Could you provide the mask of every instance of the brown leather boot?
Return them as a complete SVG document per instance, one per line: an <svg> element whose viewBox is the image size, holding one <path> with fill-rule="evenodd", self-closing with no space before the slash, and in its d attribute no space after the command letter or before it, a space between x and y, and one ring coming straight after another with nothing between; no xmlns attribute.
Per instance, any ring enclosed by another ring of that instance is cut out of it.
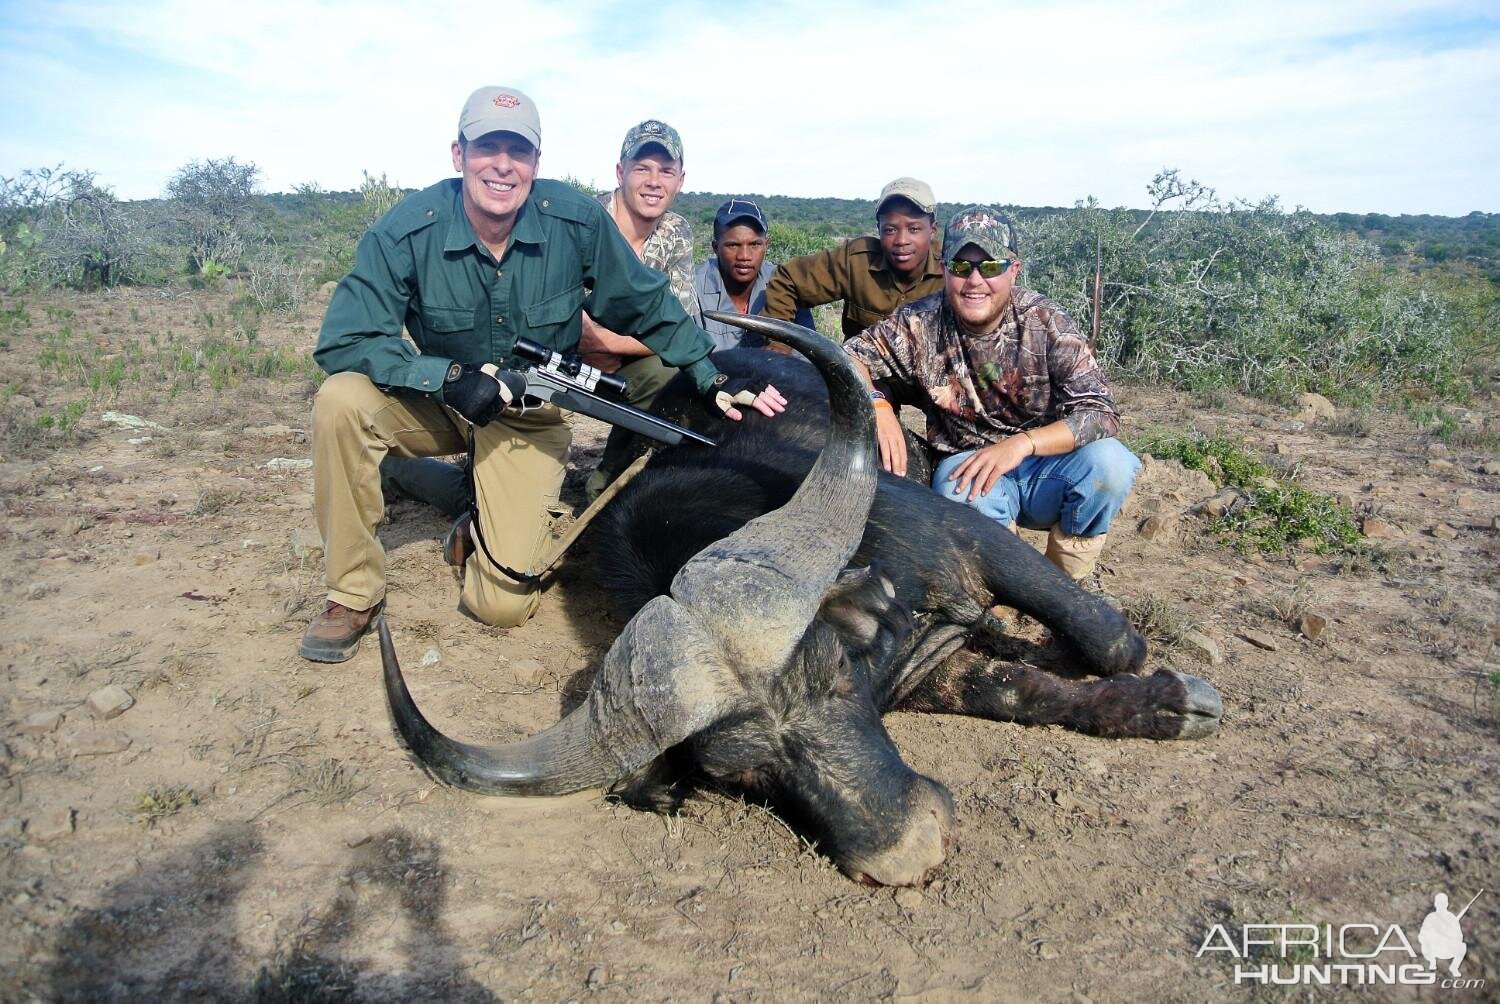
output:
<svg viewBox="0 0 1500 1004"><path fill-rule="evenodd" d="M348 660L356 653L361 638L373 628L383 608L383 600L368 610L357 611L329 599L320 614L310 623L301 640L298 654L310 661L325 663L338 663Z"/></svg>
<svg viewBox="0 0 1500 1004"><path fill-rule="evenodd" d="M472 533L472 514L467 512L457 518L444 538L442 551L445 561L451 566L458 568L464 567L468 557L475 549Z"/></svg>

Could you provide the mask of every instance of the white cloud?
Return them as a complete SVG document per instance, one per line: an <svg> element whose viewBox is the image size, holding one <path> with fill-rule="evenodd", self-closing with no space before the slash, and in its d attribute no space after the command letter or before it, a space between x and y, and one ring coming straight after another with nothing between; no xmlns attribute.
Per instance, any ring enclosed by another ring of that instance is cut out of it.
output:
<svg viewBox="0 0 1500 1004"><path fill-rule="evenodd" d="M729 9L686 4L452 2L426 11L395 2L246 3L228 9L171 0L125 7L95 3L40 3L6 32L0 82L22 112L6 114L0 173L59 160L92 169L127 196L155 195L172 171L190 158L231 155L258 163L271 190L313 179L333 189L355 186L363 167L416 187L445 175L458 106L471 87L493 82L517 83L536 98L544 115L543 172L608 183L623 130L648 115L666 118L684 134L690 190L871 197L892 176L908 173L929 179L943 199L1062 205L1092 193L1107 203L1140 203L1145 182L1162 166L1176 166L1233 196L1273 194L1318 210L1495 211L1500 145L1500 23L1484 4L1461 3L1000 3L914 10L912 4L767 4Z"/></svg>

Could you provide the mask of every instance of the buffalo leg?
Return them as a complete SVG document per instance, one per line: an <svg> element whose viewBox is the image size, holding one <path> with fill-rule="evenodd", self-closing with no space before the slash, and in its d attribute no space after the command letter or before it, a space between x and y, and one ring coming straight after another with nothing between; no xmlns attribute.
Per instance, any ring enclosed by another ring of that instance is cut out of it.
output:
<svg viewBox="0 0 1500 1004"><path fill-rule="evenodd" d="M1111 738L1193 739L1214 734L1222 714L1222 702L1212 686L1197 677L1163 669L1148 677L1125 674L1094 681L1070 681L1024 665L992 660L967 650L955 654L928 676L899 706L904 710L960 714L1025 724L1058 724L1080 732Z"/></svg>

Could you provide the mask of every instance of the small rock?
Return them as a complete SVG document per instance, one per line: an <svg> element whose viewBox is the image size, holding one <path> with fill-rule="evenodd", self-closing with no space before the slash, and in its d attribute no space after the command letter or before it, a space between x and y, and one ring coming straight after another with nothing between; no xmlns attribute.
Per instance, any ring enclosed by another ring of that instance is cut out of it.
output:
<svg viewBox="0 0 1500 1004"><path fill-rule="evenodd" d="M343 841L346 847L351 848L357 848L367 843L372 839L372 835L369 830L363 827L355 827L346 831L343 837Z"/></svg>
<svg viewBox="0 0 1500 1004"><path fill-rule="evenodd" d="M1234 582L1238 585L1243 586L1248 585L1250 580L1247 576L1237 574L1233 576Z"/></svg>
<svg viewBox="0 0 1500 1004"><path fill-rule="evenodd" d="M1139 530L1140 535L1147 540L1153 540L1169 535L1178 523L1174 514L1159 514L1147 517L1141 524Z"/></svg>
<svg viewBox="0 0 1500 1004"><path fill-rule="evenodd" d="M0 819L0 840L12 840L19 841L23 835L23 819L13 816Z"/></svg>
<svg viewBox="0 0 1500 1004"><path fill-rule="evenodd" d="M62 740L62 745L72 757L116 754L124 751L131 745L132 739L117 729L93 729L67 735Z"/></svg>
<svg viewBox="0 0 1500 1004"><path fill-rule="evenodd" d="M1470 512L1474 511L1480 508L1481 502L1480 497L1472 490L1468 489L1464 489L1457 492L1454 497L1454 501L1459 509Z"/></svg>
<svg viewBox="0 0 1500 1004"><path fill-rule="evenodd" d="M1239 632L1239 637L1253 645L1264 650L1274 652L1280 650L1277 642L1270 636L1262 632L1248 629L1244 629Z"/></svg>
<svg viewBox="0 0 1500 1004"><path fill-rule="evenodd" d="M922 908L924 904L924 898L921 892L913 887L908 886L897 889L894 895L894 900L897 906L908 912L914 912Z"/></svg>
<svg viewBox="0 0 1500 1004"><path fill-rule="evenodd" d="M1429 458L1426 463L1427 468L1432 471L1445 472L1456 470L1457 465L1453 461L1439 458Z"/></svg>
<svg viewBox="0 0 1500 1004"><path fill-rule="evenodd" d="M1274 423L1266 416L1259 416L1254 419L1252 423L1254 427L1262 429L1268 429L1272 427Z"/></svg>
<svg viewBox="0 0 1500 1004"><path fill-rule="evenodd" d="M86 702L89 709L96 717L106 720L116 717L131 707L135 701L124 688L118 685L108 685L92 692L88 697Z"/></svg>
<svg viewBox="0 0 1500 1004"><path fill-rule="evenodd" d="M1449 456L1451 452L1445 444L1435 441L1427 444L1424 452L1429 457L1444 457Z"/></svg>
<svg viewBox="0 0 1500 1004"><path fill-rule="evenodd" d="M1139 510L1148 514L1154 514L1161 511L1161 501L1158 499L1144 499L1139 502Z"/></svg>
<svg viewBox="0 0 1500 1004"><path fill-rule="evenodd" d="M1488 461L1479 465L1478 472L1489 475L1500 475L1500 461Z"/></svg>
<svg viewBox="0 0 1500 1004"><path fill-rule="evenodd" d="M586 986L590 989L600 989L607 981L607 970L602 966L595 966L590 969L586 978Z"/></svg>
<svg viewBox="0 0 1500 1004"><path fill-rule="evenodd" d="M1238 491L1229 488L1202 505L1202 510L1207 516L1218 517L1225 515L1240 498Z"/></svg>
<svg viewBox="0 0 1500 1004"><path fill-rule="evenodd" d="M1188 631L1182 636L1181 645L1189 652L1194 654L1211 665L1219 665L1225 660L1219 645L1206 635L1197 631Z"/></svg>
<svg viewBox="0 0 1500 1004"><path fill-rule="evenodd" d="M275 471L306 470L311 469L313 463L310 458L272 458L264 465L265 469Z"/></svg>
<svg viewBox="0 0 1500 1004"><path fill-rule="evenodd" d="M75 827L74 810L69 808L47 810L28 820L26 831L30 842L43 844L53 842L71 835Z"/></svg>
<svg viewBox="0 0 1500 1004"><path fill-rule="evenodd" d="M1316 393L1305 393L1298 396L1296 400L1299 410L1299 414L1308 414L1315 418L1331 419L1337 417L1337 408L1325 397Z"/></svg>
<svg viewBox="0 0 1500 1004"><path fill-rule="evenodd" d="M1353 509L1355 505L1355 500L1352 494L1345 492L1338 494L1335 498L1336 503L1340 506L1346 509Z"/></svg>
<svg viewBox="0 0 1500 1004"><path fill-rule="evenodd" d="M1493 531L1500 531L1500 515L1496 515L1491 517L1489 528Z"/></svg>
<svg viewBox="0 0 1500 1004"><path fill-rule="evenodd" d="M511 663L511 668L518 682L528 686L542 686L553 675L542 663L534 659L520 659Z"/></svg>
<svg viewBox="0 0 1500 1004"><path fill-rule="evenodd" d="M22 734L33 735L39 735L48 734L57 730L63 719L62 713L55 711L43 711L31 714L22 723L19 730Z"/></svg>
<svg viewBox="0 0 1500 1004"><path fill-rule="evenodd" d="M1038 948L1037 953L1038 957L1046 961L1056 960L1060 954L1058 950L1049 943L1043 941Z"/></svg>
<svg viewBox="0 0 1500 1004"><path fill-rule="evenodd" d="M291 540L291 548L294 556L300 559L310 559L320 557L324 552L324 545L320 533L316 528L304 527L293 532Z"/></svg>
<svg viewBox="0 0 1500 1004"><path fill-rule="evenodd" d="M1299 621L1299 629L1301 634L1310 641L1316 641L1327 627L1327 619L1320 615L1313 613L1309 613L1302 616Z"/></svg>
<svg viewBox="0 0 1500 1004"><path fill-rule="evenodd" d="M131 445L143 445L153 441L153 437L149 436L143 436L141 437L132 437L127 439L127 442Z"/></svg>
<svg viewBox="0 0 1500 1004"><path fill-rule="evenodd" d="M442 659L442 655L438 648L432 647L427 650L423 655L420 661L421 668L428 668L438 665Z"/></svg>
<svg viewBox="0 0 1500 1004"><path fill-rule="evenodd" d="M142 566L154 563L160 558L160 553L159 549L142 549L136 551L133 556L133 563L138 566Z"/></svg>
<svg viewBox="0 0 1500 1004"><path fill-rule="evenodd" d="M1280 431L1291 433L1296 433L1304 431L1306 427L1305 421L1293 419L1282 423L1278 427Z"/></svg>
<svg viewBox="0 0 1500 1004"><path fill-rule="evenodd" d="M72 516L64 523L64 532L70 535L76 535L87 529L91 528L92 524L91 520L85 516Z"/></svg>
<svg viewBox="0 0 1500 1004"><path fill-rule="evenodd" d="M132 415L111 411L106 411L99 417L102 422L115 425L121 428L132 430L162 430L164 427L154 422Z"/></svg>
<svg viewBox="0 0 1500 1004"><path fill-rule="evenodd" d="M1431 535L1436 538L1448 540L1455 540L1459 535L1458 530L1452 526L1443 522L1439 522L1430 528Z"/></svg>
<svg viewBox="0 0 1500 1004"><path fill-rule="evenodd" d="M627 925L618 919L611 922L609 930L614 934L623 934L627 929Z"/></svg>
<svg viewBox="0 0 1500 1004"><path fill-rule="evenodd" d="M1361 524L1361 532L1366 538L1377 539L1394 539L1400 536L1399 530L1392 524L1376 517L1365 517Z"/></svg>
<svg viewBox="0 0 1500 1004"><path fill-rule="evenodd" d="M1277 455L1284 455L1288 453L1288 449L1280 440L1272 442L1270 449L1270 452Z"/></svg>
<svg viewBox="0 0 1500 1004"><path fill-rule="evenodd" d="M33 600L41 599L53 592L57 591L57 587L48 583L42 582L34 582L28 585L26 592L26 599Z"/></svg>

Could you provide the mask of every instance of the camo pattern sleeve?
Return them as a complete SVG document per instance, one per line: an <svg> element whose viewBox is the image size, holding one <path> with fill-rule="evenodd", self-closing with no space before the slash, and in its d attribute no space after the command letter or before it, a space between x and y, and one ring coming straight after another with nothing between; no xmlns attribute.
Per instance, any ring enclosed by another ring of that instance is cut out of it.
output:
<svg viewBox="0 0 1500 1004"><path fill-rule="evenodd" d="M669 211L663 215L642 248L642 260L648 267L666 274L672 292L692 320L701 326L702 320L696 293L693 286L693 245L691 227L687 220L679 214Z"/></svg>
<svg viewBox="0 0 1500 1004"><path fill-rule="evenodd" d="M1077 447L1117 433L1119 417L1102 372L1079 329L1057 303L1033 291L1014 287L1011 306L997 331L980 337L962 333L941 292L908 305L845 343L845 351L865 364L875 380L887 380L916 395L930 419L928 434L935 448L950 453L980 448L1004 438L1060 420L1073 431Z"/></svg>

